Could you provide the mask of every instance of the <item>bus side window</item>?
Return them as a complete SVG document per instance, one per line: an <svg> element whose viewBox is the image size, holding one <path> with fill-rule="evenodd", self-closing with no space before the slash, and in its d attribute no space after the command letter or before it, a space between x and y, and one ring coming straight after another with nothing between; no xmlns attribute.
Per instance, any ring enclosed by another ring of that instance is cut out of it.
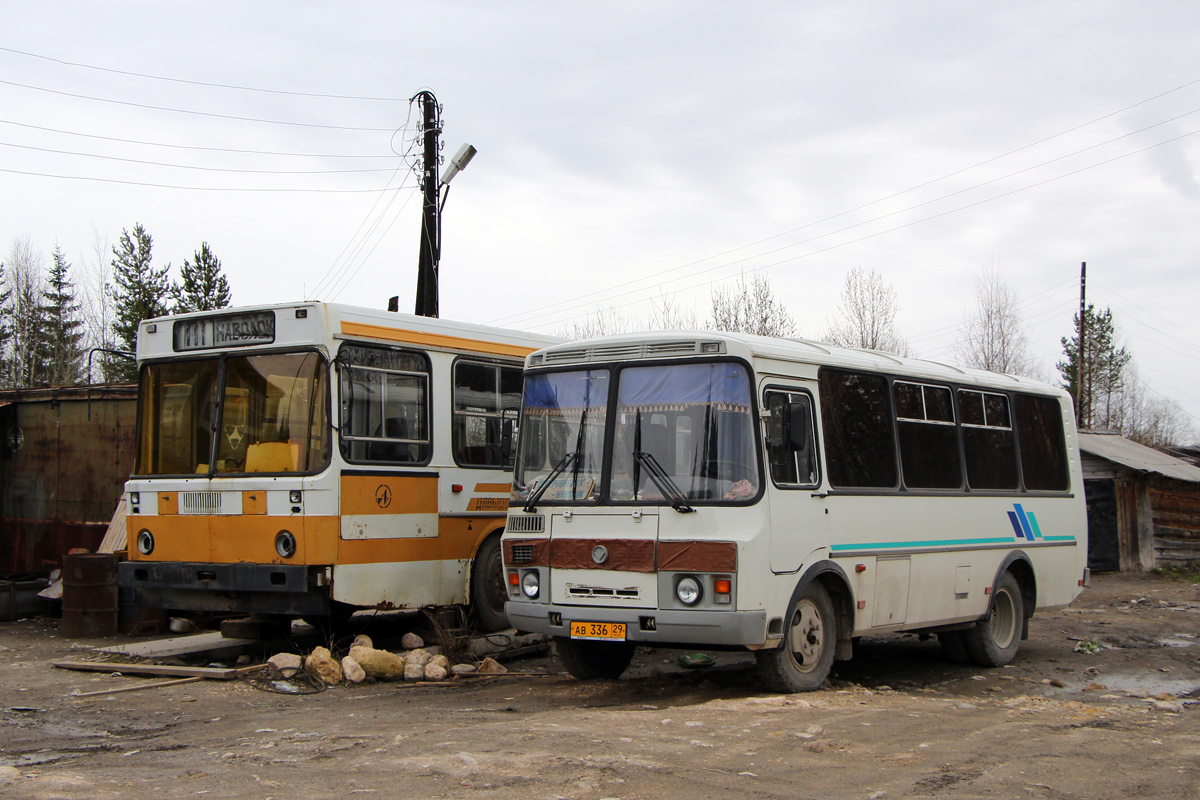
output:
<svg viewBox="0 0 1200 800"><path fill-rule="evenodd" d="M804 393L789 393L772 391L766 394L767 417L766 422L767 454L772 480L779 485L812 486L818 482L818 476L811 397Z"/></svg>

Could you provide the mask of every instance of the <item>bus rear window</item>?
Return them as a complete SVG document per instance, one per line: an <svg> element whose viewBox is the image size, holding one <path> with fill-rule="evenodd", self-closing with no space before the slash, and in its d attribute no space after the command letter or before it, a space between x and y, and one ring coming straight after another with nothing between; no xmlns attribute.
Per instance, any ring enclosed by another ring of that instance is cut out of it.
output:
<svg viewBox="0 0 1200 800"><path fill-rule="evenodd" d="M1063 428L1063 414L1058 401L1053 398L1028 395L1015 395L1015 406L1018 443L1025 488L1030 491L1067 491L1070 487L1067 457Z"/></svg>

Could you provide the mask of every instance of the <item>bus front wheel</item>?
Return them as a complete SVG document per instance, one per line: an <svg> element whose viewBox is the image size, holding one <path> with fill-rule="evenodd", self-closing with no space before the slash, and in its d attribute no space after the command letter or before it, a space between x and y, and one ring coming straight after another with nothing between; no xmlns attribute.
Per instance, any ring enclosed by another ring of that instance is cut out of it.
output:
<svg viewBox="0 0 1200 800"><path fill-rule="evenodd" d="M555 640L556 653L563 665L572 676L580 680L597 679L615 680L625 672L632 660L636 646L630 642L580 641L558 636Z"/></svg>
<svg viewBox="0 0 1200 800"><path fill-rule="evenodd" d="M482 632L491 632L509 628L509 623L504 608L507 597L507 592L502 559L500 535L489 536L480 546L473 561L471 576L471 610L477 629Z"/></svg>
<svg viewBox="0 0 1200 800"><path fill-rule="evenodd" d="M757 651L756 656L760 673L768 688L774 691L791 693L817 690L824 684L830 672L836 649L837 637L837 623L832 601L824 586L814 580L791 605L784 630L784 640L780 648Z"/></svg>
<svg viewBox="0 0 1200 800"><path fill-rule="evenodd" d="M1024 601L1020 586L1011 572L1006 572L998 581L994 591L988 614L971 629L965 632L964 637L967 653L975 664L985 667L999 667L1011 662L1019 648L1024 615Z"/></svg>

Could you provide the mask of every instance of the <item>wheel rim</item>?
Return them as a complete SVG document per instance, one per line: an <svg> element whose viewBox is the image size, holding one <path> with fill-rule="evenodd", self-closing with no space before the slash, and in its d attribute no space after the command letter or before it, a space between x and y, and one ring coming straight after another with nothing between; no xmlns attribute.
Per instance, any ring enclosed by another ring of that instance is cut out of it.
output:
<svg viewBox="0 0 1200 800"><path fill-rule="evenodd" d="M1007 589L1000 589L995 595L989 620L993 641L999 648L1004 649L1011 645L1016 636L1017 622L1014 598Z"/></svg>
<svg viewBox="0 0 1200 800"><path fill-rule="evenodd" d="M803 598L798 603L793 614L789 630L789 649L798 671L807 673L817 668L825 646L825 633L823 621L819 607L810 598Z"/></svg>
<svg viewBox="0 0 1200 800"><path fill-rule="evenodd" d="M498 549L490 554L485 565L485 584L484 601L491 610L497 612L503 611L507 598L507 589L504 578L504 573L501 553Z"/></svg>

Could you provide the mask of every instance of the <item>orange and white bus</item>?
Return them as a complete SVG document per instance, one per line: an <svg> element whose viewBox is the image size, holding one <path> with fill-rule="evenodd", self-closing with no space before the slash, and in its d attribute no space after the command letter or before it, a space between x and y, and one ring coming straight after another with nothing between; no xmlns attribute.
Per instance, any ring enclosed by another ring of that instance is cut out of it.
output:
<svg viewBox="0 0 1200 800"><path fill-rule="evenodd" d="M801 691L822 686L834 660L850 658L855 637L901 631L936 634L950 659L995 667L1014 658L1034 611L1061 608L1075 599L1088 576L1084 496L1071 399L1063 390L1027 379L809 342L731 334L678 332L628 335L560 344L532 354L527 361L514 491L503 545L509 586L508 617L518 629L554 636L565 667L578 677L617 677L626 669L637 645L743 648L756 654L765 684L779 691Z"/></svg>
<svg viewBox="0 0 1200 800"><path fill-rule="evenodd" d="M343 616L357 609L405 609L469 603L479 628L506 627L499 541L511 487L510 456L519 407L522 361L529 352L558 340L514 331L340 305L307 302L166 316L141 323L137 351L140 373L136 462L126 487L128 558L120 567L120 586L136 588L139 605L169 609L310 617Z"/></svg>

